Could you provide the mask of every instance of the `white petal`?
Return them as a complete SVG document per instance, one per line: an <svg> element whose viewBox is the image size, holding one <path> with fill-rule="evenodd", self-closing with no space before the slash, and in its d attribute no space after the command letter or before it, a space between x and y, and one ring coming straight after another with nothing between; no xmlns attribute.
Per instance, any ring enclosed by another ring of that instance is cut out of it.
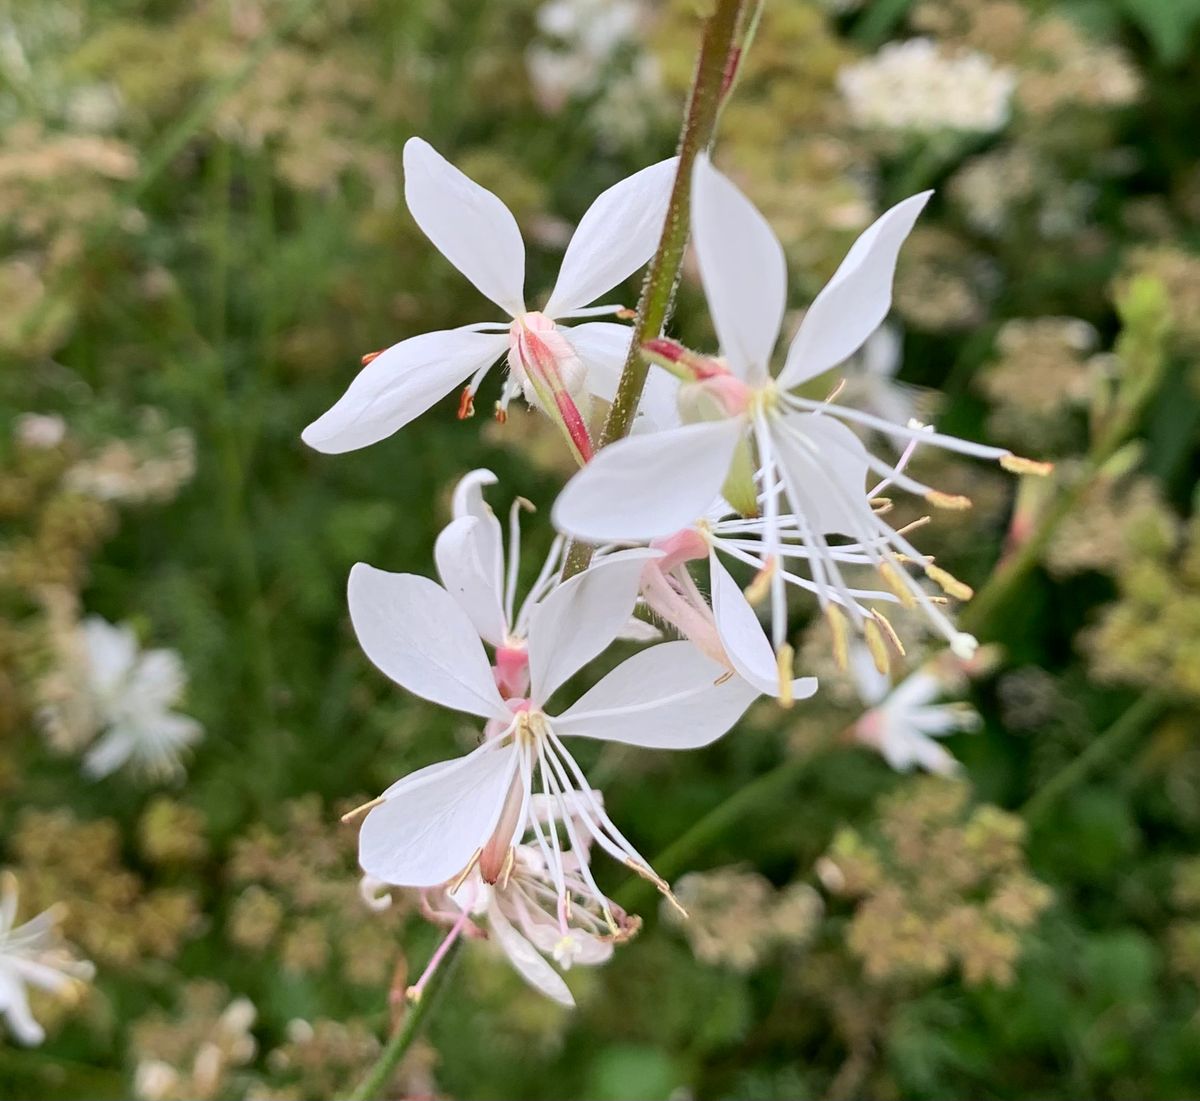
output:
<svg viewBox="0 0 1200 1101"><path fill-rule="evenodd" d="M473 516L481 518L494 517L494 513L483 497L482 491L486 487L497 484L498 478L493 472L485 468L476 468L462 477L456 485L452 498L452 514L455 519L465 516Z"/></svg>
<svg viewBox="0 0 1200 1101"><path fill-rule="evenodd" d="M861 537L864 525L874 528L867 492L868 459L863 444L849 428L827 416L796 414L785 417L789 432L776 425L772 435L788 495L794 508L818 531Z"/></svg>
<svg viewBox="0 0 1200 1101"><path fill-rule="evenodd" d="M5 1019L15 1039L20 1043L27 1046L40 1044L45 1038L45 1032L32 1016L26 992L19 979L0 968L0 1013Z"/></svg>
<svg viewBox="0 0 1200 1101"><path fill-rule="evenodd" d="M635 605L642 571L647 560L661 552L639 549L612 554L560 585L535 607L530 618L528 644L532 700L543 705L560 685L610 645L627 623Z"/></svg>
<svg viewBox="0 0 1200 1101"><path fill-rule="evenodd" d="M619 379L627 357L633 331L629 326L608 322L590 322L574 326L560 326L561 333L571 345L587 369L585 385L590 394L609 403L614 399Z"/></svg>
<svg viewBox="0 0 1200 1101"><path fill-rule="evenodd" d="M555 527L569 535L596 542L651 539L673 533L694 523L708 509L727 476L735 447L745 430L740 417L690 425L666 431L628 438L603 449L567 483L554 505L553 516Z"/></svg>
<svg viewBox="0 0 1200 1101"><path fill-rule="evenodd" d="M338 402L303 431L302 440L316 450L332 454L354 450L385 439L431 407L478 370L498 358L507 349L507 334L448 330L419 335L389 347L360 371Z"/></svg>
<svg viewBox="0 0 1200 1101"><path fill-rule="evenodd" d="M487 718L508 718L510 713L499 696L484 649L469 617L452 596L434 582L418 575L389 573L358 562L351 571L348 588L350 614L357 638L367 656L380 670L410 692L436 703Z"/></svg>
<svg viewBox="0 0 1200 1101"><path fill-rule="evenodd" d="M868 648L863 644L856 641L850 645L849 662L849 671L854 682L858 696L864 705L869 708L874 708L885 700L892 691L891 678L878 670Z"/></svg>
<svg viewBox="0 0 1200 1101"><path fill-rule="evenodd" d="M495 940L520 976L534 989L566 1007L573 1007L575 1003L570 991L563 979L538 952L531 943L512 926L494 901L488 910L488 926Z"/></svg>
<svg viewBox="0 0 1200 1101"><path fill-rule="evenodd" d="M501 560L499 554L499 530L494 517L488 518L493 522L474 516L464 516L453 521L439 534L435 546L435 562L444 587L466 612L479 636L495 647L503 644L507 629L502 600Z"/></svg>
<svg viewBox="0 0 1200 1101"><path fill-rule="evenodd" d="M422 768L399 781L384 793L385 802L373 808L364 820L359 837L359 861L364 871L379 881L400 886L425 887L440 885L459 873L479 847L484 846L496 825L517 766L517 756L513 745L498 749L494 743L486 743L468 755Z"/></svg>
<svg viewBox="0 0 1200 1101"><path fill-rule="evenodd" d="M771 355L779 333L786 300L786 267L783 251L772 229L747 197L701 153L694 170L692 186L692 215L693 239L706 296L723 353L733 371L747 380L765 379Z"/></svg>
<svg viewBox="0 0 1200 1101"><path fill-rule="evenodd" d="M454 167L424 140L413 137L405 145L403 155L406 202L415 221L440 252L486 296L512 316L524 312L525 251L519 228L507 206L495 195Z"/></svg>
<svg viewBox="0 0 1200 1101"><path fill-rule="evenodd" d="M837 365L857 351L882 322L891 307L893 282L899 251L932 193L927 191L904 200L885 213L857 239L835 274L811 305L793 341L778 381L781 386L790 389Z"/></svg>
<svg viewBox="0 0 1200 1101"><path fill-rule="evenodd" d="M643 169L609 188L598 197L583 216L566 250L556 285L544 309L547 316L555 318L587 305L622 281L648 261L659 244L678 160L673 157Z"/></svg>
<svg viewBox="0 0 1200 1101"><path fill-rule="evenodd" d="M105 695L115 691L119 683L129 674L137 659L138 647L136 636L129 626L112 624L98 616L88 616L82 626L84 644L88 658L91 686L98 694Z"/></svg>
<svg viewBox="0 0 1200 1101"><path fill-rule="evenodd" d="M554 731L560 735L581 736L651 748L682 749L705 746L727 732L757 697L760 691L702 654L691 642L679 641L654 646L627 659L560 716L551 720Z"/></svg>
<svg viewBox="0 0 1200 1101"><path fill-rule="evenodd" d="M779 696L778 666L775 655L756 613L744 595L742 590L714 553L709 554L713 612L719 636L728 657L738 674L761 692L775 697ZM794 699L804 699L813 695L818 687L816 678L804 677L792 680L792 695Z"/></svg>

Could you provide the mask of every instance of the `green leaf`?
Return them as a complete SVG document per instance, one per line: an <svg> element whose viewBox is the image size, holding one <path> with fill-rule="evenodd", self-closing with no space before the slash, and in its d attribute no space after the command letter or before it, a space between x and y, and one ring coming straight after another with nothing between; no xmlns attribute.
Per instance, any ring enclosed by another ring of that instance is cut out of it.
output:
<svg viewBox="0 0 1200 1101"><path fill-rule="evenodd" d="M1200 18L1200 0L1120 0L1120 5L1129 19L1136 24L1151 42L1162 62L1172 64L1181 60L1187 52L1192 35Z"/></svg>

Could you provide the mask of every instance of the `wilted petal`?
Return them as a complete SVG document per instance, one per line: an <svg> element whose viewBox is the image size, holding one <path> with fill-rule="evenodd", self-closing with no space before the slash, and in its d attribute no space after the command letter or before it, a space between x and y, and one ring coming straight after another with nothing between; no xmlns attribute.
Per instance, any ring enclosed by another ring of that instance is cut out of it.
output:
<svg viewBox="0 0 1200 1101"><path fill-rule="evenodd" d="M723 355L734 372L748 381L764 380L782 320L786 296L786 267L783 251L771 227L745 195L701 153L694 170L692 186L692 216L694 245L704 287Z"/></svg>
<svg viewBox="0 0 1200 1101"><path fill-rule="evenodd" d="M459 873L487 841L496 824L518 761L514 746L498 747L490 741L464 757L428 766L400 780L384 793L384 802L369 811L359 834L359 861L364 871L379 881L400 886L429 887L443 884Z"/></svg>
<svg viewBox="0 0 1200 1101"><path fill-rule="evenodd" d="M555 503L553 517L556 528L570 535L595 542L650 539L671 534L690 525L703 515L721 489L745 426L739 417L631 437L604 448L568 482Z"/></svg>
<svg viewBox="0 0 1200 1101"><path fill-rule="evenodd" d="M499 555L498 523L494 532L487 519L471 516L463 516L451 522L439 535L435 545L435 559L438 571L446 590L465 609L478 635L495 647L504 643L507 628L502 599L501 559Z"/></svg>
<svg viewBox="0 0 1200 1101"><path fill-rule="evenodd" d="M481 333L459 329L422 334L391 346L362 369L336 404L304 430L301 438L312 448L330 454L344 453L383 440L407 424L451 392L475 372L498 358L507 348L508 338L506 333Z"/></svg>
<svg viewBox="0 0 1200 1101"><path fill-rule="evenodd" d="M735 581L714 552L709 557L713 611L718 633L726 654L739 675L761 692L773 696L779 696L779 677L776 657L756 613ZM805 677L792 680L792 699L804 699L813 695L818 687L816 678Z"/></svg>
<svg viewBox="0 0 1200 1101"><path fill-rule="evenodd" d="M550 722L558 735L581 736L651 748L684 749L707 745L729 730L759 694L759 690L700 653L689 641L663 643L638 653L613 670L563 714Z"/></svg>
<svg viewBox="0 0 1200 1101"><path fill-rule="evenodd" d="M504 202L453 166L424 140L413 137L405 145L403 155L406 202L415 221L440 252L486 296L512 316L524 312L525 249L517 223Z"/></svg>
<svg viewBox="0 0 1200 1101"><path fill-rule="evenodd" d="M348 588L350 614L357 638L367 656L380 670L410 692L436 703L487 718L509 719L510 714L499 696L482 643L469 617L452 596L434 582L418 575L389 573L358 562L351 571Z"/></svg>
<svg viewBox="0 0 1200 1101"><path fill-rule="evenodd" d="M583 216L566 250L556 285L543 311L549 317L556 318L585 306L621 282L650 259L659 244L678 159L673 157L643 169L609 188L598 197Z"/></svg>
<svg viewBox="0 0 1200 1101"><path fill-rule="evenodd" d="M525 937L514 928L502 912L499 906L493 903L488 909L488 927L496 942L504 952L515 969L531 987L566 1007L573 1007L575 1003L568 987L562 978Z"/></svg>
<svg viewBox="0 0 1200 1101"><path fill-rule="evenodd" d="M884 214L857 239L833 277L812 303L793 341L778 381L782 387L790 389L841 363L861 347L882 322L891 308L893 283L899 251L933 192L927 191L902 201Z"/></svg>
<svg viewBox="0 0 1200 1101"><path fill-rule="evenodd" d="M528 645L532 700L542 705L560 685L610 645L629 620L637 598L641 574L647 559L659 555L657 551L638 549L611 555L560 585L535 607L529 622Z"/></svg>

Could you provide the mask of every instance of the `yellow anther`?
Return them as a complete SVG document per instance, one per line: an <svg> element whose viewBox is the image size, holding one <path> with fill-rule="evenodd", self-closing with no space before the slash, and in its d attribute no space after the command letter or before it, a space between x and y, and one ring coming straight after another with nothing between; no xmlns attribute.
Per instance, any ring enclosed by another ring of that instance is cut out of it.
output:
<svg viewBox="0 0 1200 1101"><path fill-rule="evenodd" d="M912 590L898 570L889 562L882 562L878 568L879 575L889 590L897 597L905 608L914 608L917 602Z"/></svg>
<svg viewBox="0 0 1200 1101"><path fill-rule="evenodd" d="M894 503L892 499L887 497L874 497L870 499L869 503L877 515L885 515L894 509Z"/></svg>
<svg viewBox="0 0 1200 1101"><path fill-rule="evenodd" d="M902 642L889 620L879 610L872 610L871 615L882 631L898 655L904 657L906 652Z"/></svg>
<svg viewBox="0 0 1200 1101"><path fill-rule="evenodd" d="M772 577L777 567L774 556L769 556L765 561L763 566L750 583L744 590L744 594L749 602L754 606L760 603L768 596Z"/></svg>
<svg viewBox="0 0 1200 1101"><path fill-rule="evenodd" d="M778 701L783 708L791 708L794 702L793 691L793 671L794 649L790 644L784 643L777 652L777 668L779 692Z"/></svg>
<svg viewBox="0 0 1200 1101"><path fill-rule="evenodd" d="M877 671L882 674L887 675L890 671L890 660L886 643L882 631L874 619L866 619L863 624L863 632L865 641Z"/></svg>
<svg viewBox="0 0 1200 1101"><path fill-rule="evenodd" d="M836 605L830 604L825 607L825 614L831 630L833 655L836 666L841 672L845 672L849 669L848 626L844 613Z"/></svg>
<svg viewBox="0 0 1200 1101"><path fill-rule="evenodd" d="M472 871L482 855L482 848L477 848L465 866L449 885L447 889L450 894L455 893L463 884Z"/></svg>
<svg viewBox="0 0 1200 1101"><path fill-rule="evenodd" d="M506 889L508 885L510 877L515 865L515 848L510 845L506 853L504 861L502 865L498 884L501 890Z"/></svg>
<svg viewBox="0 0 1200 1101"><path fill-rule="evenodd" d="M967 510L973 507L973 503L969 497L959 494L947 494L933 489L926 493L925 498L934 507L952 511L960 511Z"/></svg>
<svg viewBox="0 0 1200 1101"><path fill-rule="evenodd" d="M956 578L948 571L931 563L926 563L924 573L950 596L962 601L969 600L974 594L972 588Z"/></svg>
<svg viewBox="0 0 1200 1101"><path fill-rule="evenodd" d="M1017 474L1024 474L1038 476L1047 476L1054 470L1054 463L1034 460L1014 455L1010 453L1000 457L1000 464L1005 470Z"/></svg>

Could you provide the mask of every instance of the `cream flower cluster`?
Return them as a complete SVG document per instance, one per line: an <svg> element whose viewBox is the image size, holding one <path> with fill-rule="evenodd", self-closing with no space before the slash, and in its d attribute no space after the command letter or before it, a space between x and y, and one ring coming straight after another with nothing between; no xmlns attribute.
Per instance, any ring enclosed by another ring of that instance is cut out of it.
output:
<svg viewBox="0 0 1200 1101"><path fill-rule="evenodd" d="M948 437L914 421L893 422L883 401L870 412L804 396L802 386L853 358L876 333L889 310L897 255L930 194L905 199L866 230L810 307L778 370L772 364L787 299L784 254L771 228L742 192L701 154L689 182L694 246L721 354L707 356L660 337L638 349L653 365L631 435L600 450L593 447L589 402L613 398L632 332L616 321L575 321L623 311L591 304L649 260L660 237L678 164L672 159L646 168L603 193L582 217L546 305L531 310L524 291L524 245L508 208L417 138L405 147L405 191L412 215L430 239L508 318L409 338L372 357L339 401L303 433L317 450L340 453L384 439L461 385L460 416L469 416L489 368L507 360L496 416L518 395L555 421L580 468L558 497L551 515L559 533L530 587L520 590L521 497L503 525L484 496L498 480L486 469L466 473L454 493L452 518L435 543L436 579L356 564L349 577L349 613L360 645L380 671L410 694L474 718L480 731L473 751L408 774L358 811L365 897L383 906L385 885L417 889L427 916L450 930L411 994L417 998L450 944L460 936L488 936L530 985L565 1005L573 999L558 969L603 962L639 924L601 891L590 864L601 853L653 882L674 903L670 888L613 819L571 749L582 739L651 749L694 750L722 737L762 695L788 707L818 690L815 678L796 675L788 622L790 594L813 597L831 624L841 667L855 666L871 714L858 733L897 767L951 768L929 738L966 724L965 713L935 707L939 683L924 675L893 690L883 675L904 649L881 608L897 604L919 610L962 661L975 651L975 639L956 628L946 605L970 591L909 542L914 525L893 529L884 492L903 491L950 509L969 503L917 481L905 468L920 445L995 461L1020 472L1038 467L1003 450ZM597 679L586 670L618 640L650 642ZM563 568L568 537L597 547L590 568L574 574ZM858 432L890 440L891 458L873 455ZM896 354L892 347L877 375L891 376ZM671 639L648 627L646 617L659 621ZM862 658L881 675L867 683Z"/></svg>
<svg viewBox="0 0 1200 1101"><path fill-rule="evenodd" d="M982 53L971 51L954 57L943 54L930 38L917 38L884 46L876 55L842 68L837 80L853 121L865 128L926 134L945 130L980 133L995 133L1007 124L1016 80L1014 72L996 65Z"/></svg>

